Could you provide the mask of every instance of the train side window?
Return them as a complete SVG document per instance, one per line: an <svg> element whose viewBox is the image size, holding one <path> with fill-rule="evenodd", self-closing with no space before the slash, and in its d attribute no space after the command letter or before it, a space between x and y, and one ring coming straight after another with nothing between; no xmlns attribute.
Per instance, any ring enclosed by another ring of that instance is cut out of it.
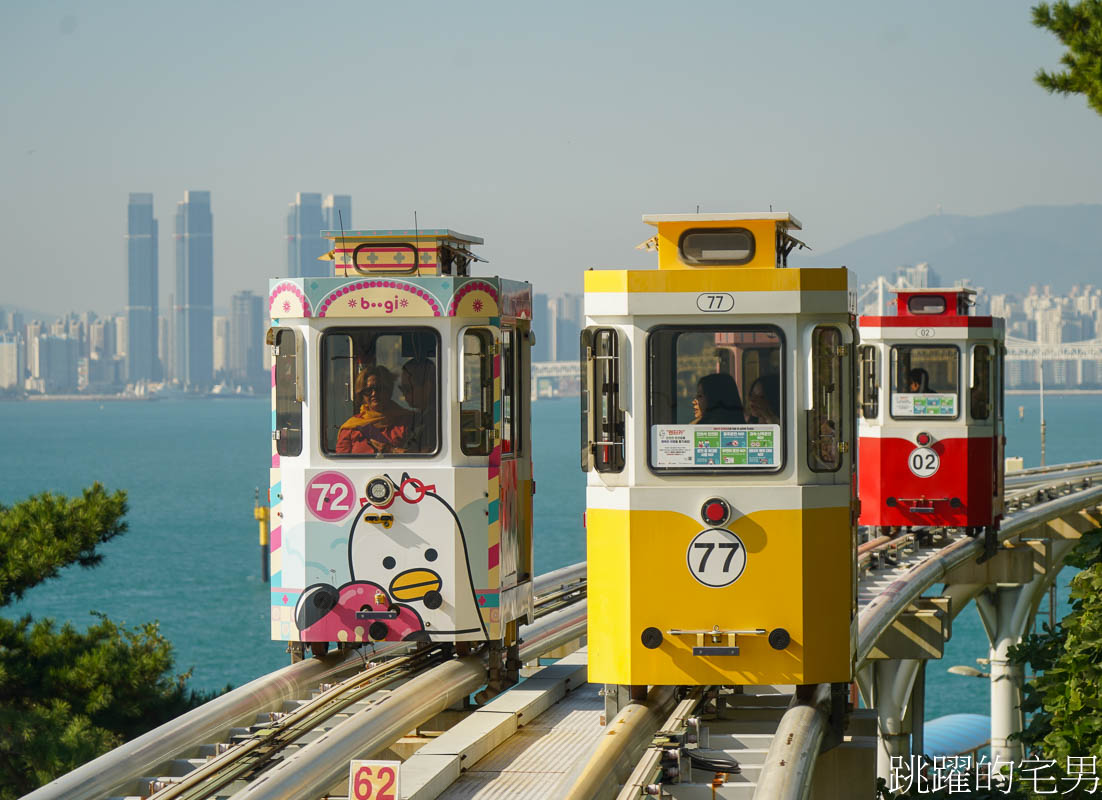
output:
<svg viewBox="0 0 1102 800"><path fill-rule="evenodd" d="M585 384L583 395L583 440L582 466L587 472L591 465L597 472L616 473L623 471L625 463L625 415L621 405L619 336L614 328L592 328L584 330L582 337L581 370Z"/></svg>
<svg viewBox="0 0 1102 800"><path fill-rule="evenodd" d="M859 348L860 372L860 405L862 416L866 419L876 419L879 415L880 386L879 381L879 349L872 345L864 345Z"/></svg>
<svg viewBox="0 0 1102 800"><path fill-rule="evenodd" d="M807 456L810 469L816 472L835 472L842 466L845 437L842 409L844 401L843 358L846 352L840 329L828 326L819 326L812 331L811 348L811 381L812 405L807 414Z"/></svg>
<svg viewBox="0 0 1102 800"><path fill-rule="evenodd" d="M1006 349L1004 345L999 345L998 352L998 360L996 382L996 387L998 403L998 420L1005 420L1005 361Z"/></svg>
<svg viewBox="0 0 1102 800"><path fill-rule="evenodd" d="M321 341L322 427L322 450L329 455L387 456L402 455L431 455L439 451L439 335L435 330L425 327L398 328L387 326L327 330Z"/></svg>
<svg viewBox="0 0 1102 800"><path fill-rule="evenodd" d="M655 472L730 473L736 471L778 471L784 466L784 343L782 331L773 325L755 326L660 326L649 331L647 350L647 390L648 464Z"/></svg>
<svg viewBox="0 0 1102 800"><path fill-rule="evenodd" d="M960 413L959 375L960 350L954 345L895 345L891 351L891 395L890 412L893 419L957 419Z"/></svg>
<svg viewBox="0 0 1102 800"><path fill-rule="evenodd" d="M969 412L972 418L976 420L988 420L991 415L992 362L990 349L985 345L976 345L973 349L973 367L970 393Z"/></svg>
<svg viewBox="0 0 1102 800"><path fill-rule="evenodd" d="M462 335L463 344L461 364L463 372L460 381L460 444L462 452L467 455L488 455L493 447L494 422L493 417L493 339L488 329L467 328Z"/></svg>
<svg viewBox="0 0 1102 800"><path fill-rule="evenodd" d="M273 346L275 371L275 428L273 432L277 453L282 456L299 456L302 451L302 424L306 382L304 337L301 332L290 329L273 329L269 334L270 342Z"/></svg>
<svg viewBox="0 0 1102 800"><path fill-rule="evenodd" d="M516 450L519 437L519 425L516 358L516 330L506 327L501 330L501 379L501 398L502 434L501 451L503 455L512 455Z"/></svg>

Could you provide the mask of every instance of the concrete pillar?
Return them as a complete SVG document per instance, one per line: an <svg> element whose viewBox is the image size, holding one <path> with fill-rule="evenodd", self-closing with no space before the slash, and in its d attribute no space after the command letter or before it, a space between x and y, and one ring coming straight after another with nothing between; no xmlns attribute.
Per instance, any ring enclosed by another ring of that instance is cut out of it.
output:
<svg viewBox="0 0 1102 800"><path fill-rule="evenodd" d="M1008 656L1011 647L1021 642L1030 624L1037 606L1048 583L1043 573L1028 583L1014 586L999 585L978 596L975 601L991 646L989 652L991 727L991 759L1018 762L1024 757L1021 742L1009 738L1023 729L1024 717L1020 707L1025 674L1021 666L1010 663Z"/></svg>
<svg viewBox="0 0 1102 800"><path fill-rule="evenodd" d="M892 757L902 757L905 763L911 753L911 727L909 723L915 714L908 714L916 679L923 662L915 659L871 660L860 672L858 678L859 687L868 705L876 710L878 725L877 775L886 779L890 777ZM919 711L917 715L921 720L924 715ZM922 697L912 699L922 703Z"/></svg>

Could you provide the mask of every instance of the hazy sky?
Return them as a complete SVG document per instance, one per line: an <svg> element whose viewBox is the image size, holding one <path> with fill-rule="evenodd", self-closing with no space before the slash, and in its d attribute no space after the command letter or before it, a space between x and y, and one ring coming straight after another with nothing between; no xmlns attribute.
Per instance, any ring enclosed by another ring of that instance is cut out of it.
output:
<svg viewBox="0 0 1102 800"><path fill-rule="evenodd" d="M187 188L213 192L216 306L240 289L266 290L268 277L285 273L283 230L286 208L298 190L352 194L354 227L410 227L416 209L421 227L447 227L485 237L486 272L524 278L551 294L580 287L579 273L588 266L649 266L654 259L632 248L650 235L641 213L786 209L803 219L805 240L819 252L936 212L983 214L1034 204L1102 202L1102 119L1080 99L1049 96L1031 81L1037 67L1056 67L1061 50L1056 38L1030 24L1030 1L990 0L911 2L517 3L387 3L41 2L6 0L0 6L0 302L57 313L88 308L110 313L125 306L124 236L128 192L152 192L161 226L160 275L163 298L174 284L173 213Z"/></svg>

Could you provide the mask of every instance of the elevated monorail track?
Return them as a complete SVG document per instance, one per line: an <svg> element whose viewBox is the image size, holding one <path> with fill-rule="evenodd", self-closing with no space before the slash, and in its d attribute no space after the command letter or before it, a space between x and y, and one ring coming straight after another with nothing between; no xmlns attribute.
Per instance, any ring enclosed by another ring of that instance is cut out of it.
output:
<svg viewBox="0 0 1102 800"><path fill-rule="evenodd" d="M403 752L403 799L497 796L565 797L784 798L808 797L812 785L848 780L834 755L847 748L876 747L877 710L853 711L842 746L817 755L832 732L830 687L770 686L702 689L686 694L654 692L606 723L602 688L585 683L585 649L547 668L528 670L529 680L473 711L452 714L447 731L422 737ZM238 689L36 791L29 798L149 797L154 799L220 797L248 800L344 797L349 759L387 752L398 740L458 704L485 683L485 665L477 654L455 659L437 647L408 652L398 645L363 654L336 654L295 664ZM872 671L870 656L897 619L937 584L952 598L951 617L984 591L981 584L958 585L953 576L982 556L985 542L957 530L931 529L870 538L860 545L858 561L858 681L867 697ZM1046 468L1006 491L1007 513L997 537L1001 548L1056 549L1042 540L1102 504L1102 461ZM585 637L585 564L578 564L537 578L537 622L525 629L521 656L527 662ZM157 769L188 773L139 785L141 775L164 774ZM235 735L218 744L201 744L232 728Z"/></svg>

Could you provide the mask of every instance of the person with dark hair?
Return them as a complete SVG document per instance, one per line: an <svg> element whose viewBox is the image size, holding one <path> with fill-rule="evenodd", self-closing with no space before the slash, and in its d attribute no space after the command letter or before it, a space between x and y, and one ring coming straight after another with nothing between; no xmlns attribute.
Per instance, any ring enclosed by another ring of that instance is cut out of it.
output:
<svg viewBox="0 0 1102 800"><path fill-rule="evenodd" d="M428 358L415 358L408 361L403 365L399 381L399 388L412 413L412 426L405 444L405 451L409 453L430 453L436 450L437 411L436 364Z"/></svg>
<svg viewBox="0 0 1102 800"><path fill-rule="evenodd" d="M354 391L359 410L340 426L335 452L343 454L405 453L404 443L412 428L410 413L392 400L394 385L394 377L386 367L379 365L362 370L357 376L354 385Z"/></svg>
<svg viewBox="0 0 1102 800"><path fill-rule="evenodd" d="M922 368L914 368L909 371L908 376L908 393L928 393L931 391L929 387L929 376L927 371Z"/></svg>
<svg viewBox="0 0 1102 800"><path fill-rule="evenodd" d="M738 387L733 377L726 373L714 373L703 376L698 382L696 394L692 402L694 417L689 424L743 424L745 420Z"/></svg>
<svg viewBox="0 0 1102 800"><path fill-rule="evenodd" d="M754 424L780 424L780 388L779 375L771 374L758 377L751 386L747 399L747 421Z"/></svg>

